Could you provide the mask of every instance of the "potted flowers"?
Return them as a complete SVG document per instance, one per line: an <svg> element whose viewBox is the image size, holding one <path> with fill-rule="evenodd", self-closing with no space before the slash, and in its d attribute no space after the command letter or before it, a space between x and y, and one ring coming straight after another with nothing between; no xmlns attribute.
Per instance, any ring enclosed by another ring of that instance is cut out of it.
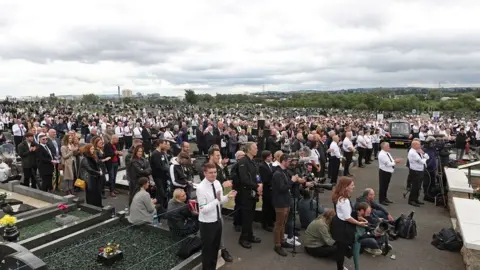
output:
<svg viewBox="0 0 480 270"><path fill-rule="evenodd" d="M108 244L104 247L100 247L98 251L97 262L102 264L106 266L111 266L117 261L123 259L123 253L119 248L119 244L112 241L113 242L107 243Z"/></svg>
<svg viewBox="0 0 480 270"><path fill-rule="evenodd" d="M60 209L62 214L60 215L63 217L65 217L67 212L68 212L68 210L69 206L65 204L60 204L59 206L58 204L58 209Z"/></svg>
<svg viewBox="0 0 480 270"><path fill-rule="evenodd" d="M7 214L2 218L0 220L0 225L4 227L4 231L3 238L6 241L12 242L16 242L20 234L16 226L15 226L17 221L16 217Z"/></svg>

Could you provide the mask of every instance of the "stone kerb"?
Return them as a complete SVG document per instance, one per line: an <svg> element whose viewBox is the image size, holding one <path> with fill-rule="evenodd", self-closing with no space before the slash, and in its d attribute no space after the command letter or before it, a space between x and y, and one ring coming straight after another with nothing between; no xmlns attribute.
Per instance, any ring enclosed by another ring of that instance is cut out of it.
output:
<svg viewBox="0 0 480 270"><path fill-rule="evenodd" d="M456 211L454 206L454 202L453 198L457 198L470 199L469 193L459 192L453 191L449 191L448 194L448 203L449 211L451 218L457 218Z"/></svg>
<svg viewBox="0 0 480 270"><path fill-rule="evenodd" d="M50 203L67 202L69 201L65 199L64 198L64 197L54 194L42 191L38 189L35 189L21 185L17 184L13 184L15 185L12 185L12 189L9 191L13 192L29 197L42 201ZM17 181L13 181L11 182L15 182Z"/></svg>

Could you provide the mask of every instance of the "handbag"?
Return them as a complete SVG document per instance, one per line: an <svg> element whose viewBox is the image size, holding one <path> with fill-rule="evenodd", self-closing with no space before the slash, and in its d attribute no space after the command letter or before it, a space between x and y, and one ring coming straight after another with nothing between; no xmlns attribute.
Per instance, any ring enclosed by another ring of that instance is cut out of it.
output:
<svg viewBox="0 0 480 270"><path fill-rule="evenodd" d="M74 186L79 188L83 190L87 189L86 188L86 184L85 180L83 180L79 178L77 178L74 184Z"/></svg>

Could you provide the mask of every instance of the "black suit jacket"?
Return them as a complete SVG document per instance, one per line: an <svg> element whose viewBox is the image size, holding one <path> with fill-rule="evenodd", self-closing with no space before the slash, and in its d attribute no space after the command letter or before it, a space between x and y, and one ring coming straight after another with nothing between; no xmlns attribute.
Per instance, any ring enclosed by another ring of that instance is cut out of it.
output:
<svg viewBox="0 0 480 270"><path fill-rule="evenodd" d="M28 169L33 168L37 166L37 158L36 153L35 151L31 152L29 147L27 141L24 141L18 145L18 153L21 158L22 162L22 167ZM36 146L35 142L31 142L31 146Z"/></svg>
<svg viewBox="0 0 480 270"><path fill-rule="evenodd" d="M208 131L205 135L205 141L207 148L206 146L207 151L212 145L216 143L215 140L215 136L209 132ZM220 144L219 145L220 147Z"/></svg>
<svg viewBox="0 0 480 270"><path fill-rule="evenodd" d="M273 170L273 166L271 170L270 168L266 162L262 162L259 166L259 174L265 189L266 188L271 189L272 185Z"/></svg>
<svg viewBox="0 0 480 270"><path fill-rule="evenodd" d="M36 150L36 156L37 160L38 168L40 175L53 175L54 167L54 166L51 161L52 161L52 157L44 146L40 145L39 145Z"/></svg>
<svg viewBox="0 0 480 270"><path fill-rule="evenodd" d="M143 145L145 149L145 153L148 154L150 154L150 150L152 150L152 143L151 141L152 137L150 131L146 128L142 128L142 132L141 133L142 137Z"/></svg>
<svg viewBox="0 0 480 270"><path fill-rule="evenodd" d="M58 155L59 156L61 156L61 143L60 139L56 138L54 139L57 143L58 149L58 153L52 140L53 139L48 138L47 145L52 153L52 154L54 158Z"/></svg>

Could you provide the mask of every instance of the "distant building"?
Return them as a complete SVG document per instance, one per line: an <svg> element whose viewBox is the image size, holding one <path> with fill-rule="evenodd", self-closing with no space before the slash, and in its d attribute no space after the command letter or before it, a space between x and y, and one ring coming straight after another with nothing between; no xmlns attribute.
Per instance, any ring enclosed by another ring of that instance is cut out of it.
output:
<svg viewBox="0 0 480 270"><path fill-rule="evenodd" d="M127 98L131 98L132 96L132 91L129 89L123 89L122 92L122 97Z"/></svg>

